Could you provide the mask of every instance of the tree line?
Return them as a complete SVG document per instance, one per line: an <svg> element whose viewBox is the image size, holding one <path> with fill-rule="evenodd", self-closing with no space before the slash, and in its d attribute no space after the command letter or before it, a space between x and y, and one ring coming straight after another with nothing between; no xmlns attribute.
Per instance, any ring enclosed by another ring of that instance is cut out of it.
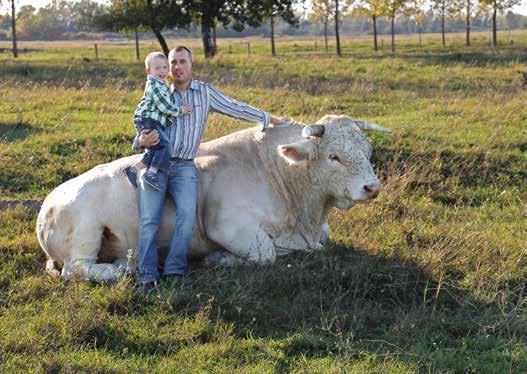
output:
<svg viewBox="0 0 527 374"><path fill-rule="evenodd" d="M373 49L379 49L378 35L389 33L391 37L391 49L395 53L395 34L404 32L440 32L445 47L445 32L465 30L467 46L471 43L471 31L475 28L483 29L490 26L492 30L492 45L497 46L497 28L505 29L527 28L527 17L514 14L509 9L522 0L432 0L426 3L422 0L313 0L307 3L303 0L113 0L103 5L91 0L69 1L54 0L47 6L37 9L30 5L16 9L16 0L0 0L9 4L10 13L0 16L0 39L10 38L13 42L13 55L17 55L16 39L59 39L69 35L103 30L135 34L137 44L141 33L150 32L156 37L162 50L167 54L169 49L165 37L167 32L201 37L205 56L213 57L217 52L216 36L243 36L251 34L264 34L270 37L272 54L275 55L275 34L311 35L316 34L324 36L326 51L329 37L335 38L336 52L341 55L340 34L354 35L367 33L373 35Z"/></svg>

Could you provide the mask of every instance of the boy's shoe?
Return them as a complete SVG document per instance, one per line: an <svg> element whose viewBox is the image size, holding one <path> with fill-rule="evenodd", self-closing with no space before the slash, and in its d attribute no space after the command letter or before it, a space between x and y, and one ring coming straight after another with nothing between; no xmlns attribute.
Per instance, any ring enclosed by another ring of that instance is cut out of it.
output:
<svg viewBox="0 0 527 374"><path fill-rule="evenodd" d="M125 168L124 171L127 177L129 182L131 183L133 187L138 188L137 179L137 168L133 165Z"/></svg>
<svg viewBox="0 0 527 374"><path fill-rule="evenodd" d="M161 190L161 187L157 173L155 173L149 170L147 170L142 176L143 181L156 190L159 191Z"/></svg>

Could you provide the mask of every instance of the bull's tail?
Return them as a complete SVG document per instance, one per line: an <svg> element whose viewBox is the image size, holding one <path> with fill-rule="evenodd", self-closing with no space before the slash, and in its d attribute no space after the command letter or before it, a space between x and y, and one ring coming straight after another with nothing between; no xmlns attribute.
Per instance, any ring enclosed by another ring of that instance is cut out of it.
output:
<svg viewBox="0 0 527 374"><path fill-rule="evenodd" d="M52 278L57 279L60 277L60 271L55 267L55 263L52 258L48 258L45 269L46 271Z"/></svg>

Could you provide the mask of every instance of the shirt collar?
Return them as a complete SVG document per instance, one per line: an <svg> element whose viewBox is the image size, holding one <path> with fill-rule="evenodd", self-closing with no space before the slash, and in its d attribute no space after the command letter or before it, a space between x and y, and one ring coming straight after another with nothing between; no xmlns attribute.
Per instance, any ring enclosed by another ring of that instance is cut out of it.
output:
<svg viewBox="0 0 527 374"><path fill-rule="evenodd" d="M199 88L199 84L193 79L192 79L189 86L189 89L196 90L200 89ZM175 87L173 83L170 86L170 90L172 94L175 90Z"/></svg>

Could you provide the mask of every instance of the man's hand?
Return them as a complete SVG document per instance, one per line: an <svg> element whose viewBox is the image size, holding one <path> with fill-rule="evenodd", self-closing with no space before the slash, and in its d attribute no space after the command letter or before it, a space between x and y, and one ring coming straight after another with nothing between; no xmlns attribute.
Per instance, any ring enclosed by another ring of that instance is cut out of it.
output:
<svg viewBox="0 0 527 374"><path fill-rule="evenodd" d="M279 125L287 125L293 123L293 121L292 119L279 117L270 116L270 123L271 127Z"/></svg>
<svg viewBox="0 0 527 374"><path fill-rule="evenodd" d="M140 135L139 138L139 145L144 148L150 148L158 144L159 142L159 135L157 131L155 130L143 130Z"/></svg>
<svg viewBox="0 0 527 374"><path fill-rule="evenodd" d="M193 109L191 105L187 104L186 103L183 107L183 115L186 115L191 113Z"/></svg>

